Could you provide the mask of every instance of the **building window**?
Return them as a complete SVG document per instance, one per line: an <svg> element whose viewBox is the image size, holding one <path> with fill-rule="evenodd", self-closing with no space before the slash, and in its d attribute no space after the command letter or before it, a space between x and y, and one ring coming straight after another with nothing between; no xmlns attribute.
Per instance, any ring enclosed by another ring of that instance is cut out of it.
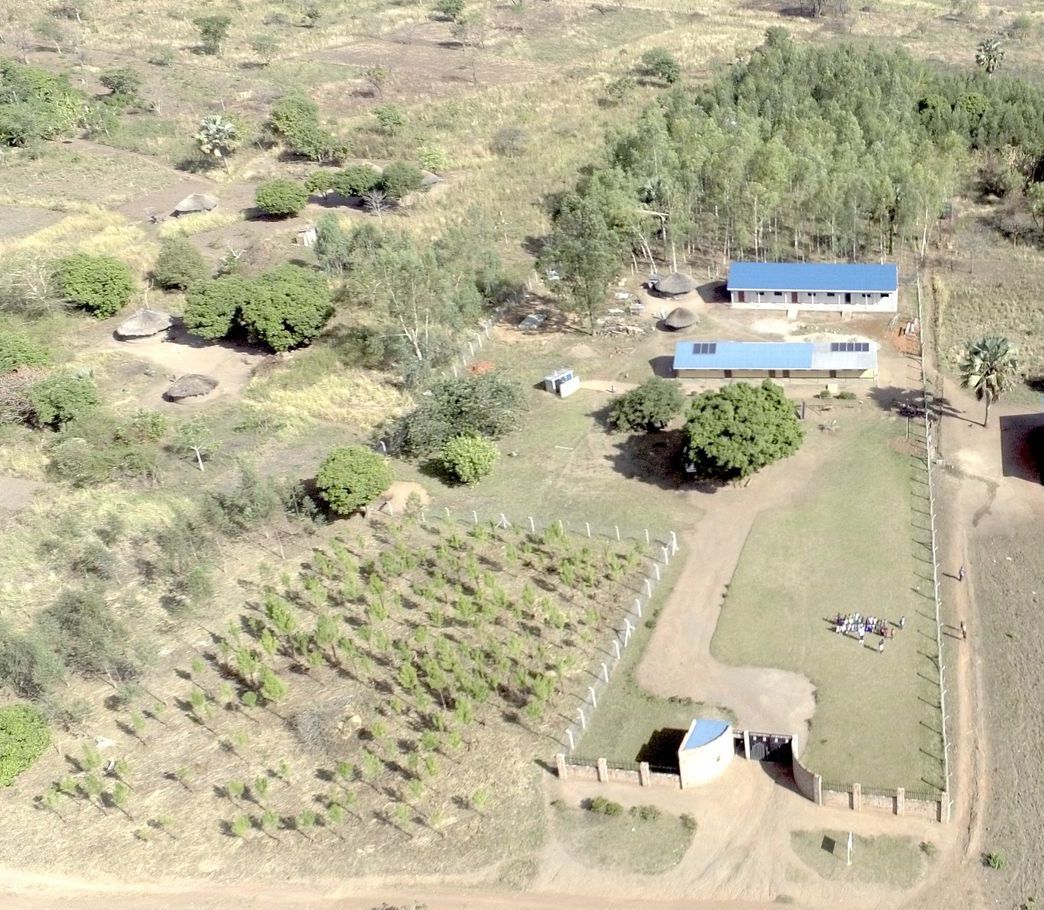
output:
<svg viewBox="0 0 1044 910"><path fill-rule="evenodd" d="M833 292L827 292L827 297L829 298L833 298L837 295Z"/></svg>

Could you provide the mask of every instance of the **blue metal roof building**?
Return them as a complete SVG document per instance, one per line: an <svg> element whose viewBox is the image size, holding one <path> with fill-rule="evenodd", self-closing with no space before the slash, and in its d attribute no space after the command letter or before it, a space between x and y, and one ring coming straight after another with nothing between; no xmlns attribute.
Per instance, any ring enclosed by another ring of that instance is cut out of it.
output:
<svg viewBox="0 0 1044 910"><path fill-rule="evenodd" d="M673 364L675 375L680 378L776 377L781 378L873 378L877 368L877 344L867 341L840 341L825 343L708 341L689 341L677 342Z"/></svg>
<svg viewBox="0 0 1044 910"><path fill-rule="evenodd" d="M728 290L798 292L894 293L898 287L898 266L893 264L813 263L790 263L732 262L729 269Z"/></svg>

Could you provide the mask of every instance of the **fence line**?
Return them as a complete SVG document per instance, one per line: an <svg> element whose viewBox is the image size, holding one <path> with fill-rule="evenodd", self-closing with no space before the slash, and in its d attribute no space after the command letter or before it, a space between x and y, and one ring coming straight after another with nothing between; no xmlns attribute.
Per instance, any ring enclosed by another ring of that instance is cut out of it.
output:
<svg viewBox="0 0 1044 910"><path fill-rule="evenodd" d="M938 678L940 701L943 775L945 787L944 796L947 802L947 818L952 807L949 760L949 742L946 706L945 667L943 658L942 627L941 615L942 611L939 576L935 502L932 471L933 459L933 441L930 415L933 409L934 402L925 365L925 349L924 338L927 325L923 317L921 280L919 270L916 275L917 313L921 329L918 337L920 374L923 398L922 416L925 430L925 457L930 525L930 540L931 544Z"/></svg>
<svg viewBox="0 0 1044 910"><path fill-rule="evenodd" d="M677 533L673 531L652 533L649 528L629 529L618 525L602 526L585 521L577 522L561 519L539 519L529 515L521 521L511 519L504 513L481 514L473 509L462 518L455 518L448 506L440 510L420 509L421 523L428 524L435 521L474 527L481 525L505 529L516 527L533 534L542 533L556 525L562 533L589 540L600 539L619 542L633 540L646 545L645 564L640 590L631 594L624 609L621 629L615 629L602 653L605 658L588 671L591 679L575 710L574 719L563 717L569 722L559 743L571 758L598 706L600 696L608 686L614 671L652 600L655 589L671 559L678 551ZM618 770L632 770L621 766Z"/></svg>

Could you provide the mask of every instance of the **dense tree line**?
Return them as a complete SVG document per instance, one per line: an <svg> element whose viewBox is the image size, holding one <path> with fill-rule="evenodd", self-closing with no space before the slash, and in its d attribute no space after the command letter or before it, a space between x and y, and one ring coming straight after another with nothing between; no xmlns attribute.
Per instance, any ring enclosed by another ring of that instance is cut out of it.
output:
<svg viewBox="0 0 1044 910"><path fill-rule="evenodd" d="M541 260L567 302L585 315L605 294L609 260L618 264L629 254L652 260L653 246L689 245L730 258L850 257L892 255L900 242L924 249L940 214L979 151L985 160L1002 160L1014 171L1013 184L1024 189L1044 176L1044 89L1019 80L976 73L939 73L911 58L905 51L847 44L831 48L798 46L783 29L771 29L763 46L706 87L675 88L643 112L636 124L611 136L603 162L555 203L553 228Z"/></svg>

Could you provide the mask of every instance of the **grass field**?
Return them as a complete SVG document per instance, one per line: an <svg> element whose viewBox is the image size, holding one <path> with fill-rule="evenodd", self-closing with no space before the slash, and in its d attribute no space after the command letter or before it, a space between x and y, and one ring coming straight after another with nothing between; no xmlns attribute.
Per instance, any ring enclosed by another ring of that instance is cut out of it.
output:
<svg viewBox="0 0 1044 910"><path fill-rule="evenodd" d="M753 527L728 592L712 645L714 656L734 665L772 666L805 674L816 687L816 709L808 742L802 752L803 762L830 781L922 791L942 785L934 623L924 532L918 530L921 505L912 492L921 490L915 458L892 450L901 429L894 419L876 413L841 424L810 499L794 508L761 515ZM894 624L905 614L907 626L878 653L878 638L869 635L865 644L833 632L834 615L858 613L886 618Z"/></svg>
<svg viewBox="0 0 1044 910"><path fill-rule="evenodd" d="M923 874L927 865L926 854L915 842L908 838L890 836L853 837L852 864L847 866L847 831L796 831L791 834L791 846L797 856L820 877L828 880L858 883L878 883L907 888L912 886Z"/></svg>

